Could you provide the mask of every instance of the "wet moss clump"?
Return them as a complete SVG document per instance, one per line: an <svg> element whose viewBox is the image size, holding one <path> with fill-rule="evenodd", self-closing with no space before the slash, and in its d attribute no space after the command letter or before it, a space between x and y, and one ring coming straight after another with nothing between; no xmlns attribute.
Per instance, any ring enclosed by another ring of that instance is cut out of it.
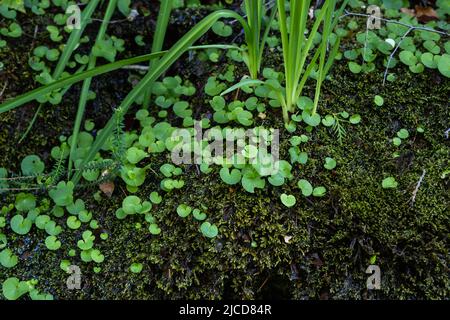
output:
<svg viewBox="0 0 450 320"><path fill-rule="evenodd" d="M183 167L185 187L163 195L164 200L152 210L162 232L157 236L150 235L142 217L131 216L119 221L114 215L126 194L123 183L116 179L116 190L111 198L104 197L98 202L91 197L97 188L80 189L76 196L83 199L99 224L95 245L106 256L99 273L93 272L93 263L82 263L78 257L68 258L68 250L75 248L82 231L64 232L58 237L62 244L61 250L52 253L45 248L45 231L35 229L26 236L17 236L6 226L9 239L21 261L14 269L2 271L5 277L14 276L24 280L35 278L39 280L38 288L60 299L234 299L428 299L447 298L450 292L448 238L450 223L448 212L449 194L449 179L442 174L448 168L449 141L444 134L448 127L449 111L448 107L449 81L435 72L414 75L401 68L397 68L397 80L382 87L382 68L370 74L356 75L350 73L345 62L337 62L332 71L330 80L324 84L319 112L323 115L345 111L362 115L362 122L355 126L344 123L346 133L341 142L331 130L322 126L314 130L304 148L310 157L306 165L294 164L294 179L279 189L269 186L252 194L245 192L241 186L227 186L220 179L217 166L209 175L202 174L195 165ZM0 158L0 165L16 170L25 154L36 153L48 162L50 148L55 145L59 134L70 134L78 89L74 86L67 103L42 113L29 140L19 149L9 142L21 136L17 126L22 108L8 114L0 120L0 144L5 156ZM128 90L127 73L120 71L112 83L114 90L108 90L111 81L101 78L95 79L93 86L101 98L86 112L101 127L116 104ZM202 90L207 78L215 68L181 60L170 72L174 74L181 73L197 86L198 94L191 102L197 115L210 113ZM203 237L194 219L182 219L175 212L180 203L207 208L208 220L219 226L219 235L213 239ZM149 161L152 167L145 183L137 195L146 200L152 191L159 191L160 180L159 167L170 160L167 154L152 155ZM82 290L68 290L66 286L67 275L60 267L61 259L69 259L82 269ZM375 254L382 273L381 291L366 290L366 269ZM298 179L307 179L314 185L324 185L327 189L326 196L319 198L303 198L297 185ZM280 110L269 109L266 118L256 123L283 129ZM407 128L411 136L398 147L393 146L392 139L401 128ZM296 194L297 205L288 209L282 205L279 199L281 193ZM288 160L289 134L282 130L280 155ZM394 176L399 183L397 189L383 189L380 182L387 176ZM281 64L279 55L271 53L265 65L277 69ZM337 167L330 171L323 168L324 159L329 156L337 160ZM134 274L129 269L133 262L143 263L142 273ZM378 108L372 101L376 94L384 96L385 104ZM2 194L1 205L13 202L13 194ZM424 169L425 173L413 203L411 198ZM174 24L191 24L175 15ZM313 87L306 87L304 94L313 97ZM106 241L98 240L101 232L110 234ZM416 131L418 126L424 128L424 134ZM300 127L296 134L306 133Z"/></svg>

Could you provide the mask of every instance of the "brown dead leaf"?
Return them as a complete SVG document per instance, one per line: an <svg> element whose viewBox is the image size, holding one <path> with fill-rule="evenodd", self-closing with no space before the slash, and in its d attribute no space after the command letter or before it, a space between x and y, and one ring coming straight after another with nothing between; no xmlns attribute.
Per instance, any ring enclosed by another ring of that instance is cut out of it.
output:
<svg viewBox="0 0 450 320"><path fill-rule="evenodd" d="M439 20L437 12L431 7L423 7L416 5L415 8L416 16L419 22L423 22L424 23L428 22L432 20Z"/></svg>
<svg viewBox="0 0 450 320"><path fill-rule="evenodd" d="M115 187L115 186L114 182L110 181L108 181L101 183L99 186L100 190L109 198L111 197L114 191Z"/></svg>

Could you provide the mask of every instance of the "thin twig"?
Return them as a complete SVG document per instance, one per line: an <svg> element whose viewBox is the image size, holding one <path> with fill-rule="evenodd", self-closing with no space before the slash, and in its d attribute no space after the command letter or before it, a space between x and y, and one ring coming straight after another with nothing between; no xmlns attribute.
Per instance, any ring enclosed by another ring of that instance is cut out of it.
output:
<svg viewBox="0 0 450 320"><path fill-rule="evenodd" d="M402 37L391 54L390 54L386 67L383 78L383 86L384 86L386 81L387 75L391 61L393 57L397 51L400 46L402 42L411 31L415 29L412 27L407 30L407 31Z"/></svg>
<svg viewBox="0 0 450 320"><path fill-rule="evenodd" d="M410 201L410 206L412 207L414 204L416 197L417 194L421 184L423 180L426 173L425 169L423 169L423 172L413 192L412 197Z"/></svg>
<svg viewBox="0 0 450 320"><path fill-rule="evenodd" d="M6 89L8 84L8 80L7 80L4 85L0 93L0 99L2 97Z"/></svg>

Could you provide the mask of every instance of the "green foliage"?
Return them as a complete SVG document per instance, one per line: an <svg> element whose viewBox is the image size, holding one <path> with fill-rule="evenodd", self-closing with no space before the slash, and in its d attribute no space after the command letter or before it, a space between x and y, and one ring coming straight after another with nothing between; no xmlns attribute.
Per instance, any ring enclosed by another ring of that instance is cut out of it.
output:
<svg viewBox="0 0 450 320"><path fill-rule="evenodd" d="M318 186L313 189L313 191L312 195L315 197L323 197L326 193L326 188L322 186Z"/></svg>
<svg viewBox="0 0 450 320"><path fill-rule="evenodd" d="M231 36L232 32L232 28L230 26L223 24L225 23L221 21L217 21L212 27L212 31L218 35L223 37L227 37Z"/></svg>
<svg viewBox="0 0 450 320"><path fill-rule="evenodd" d="M380 95L375 95L374 99L374 103L378 106L380 107L384 104L384 100L383 97L379 96Z"/></svg>
<svg viewBox="0 0 450 320"><path fill-rule="evenodd" d="M28 218L24 218L23 216L18 214L11 218L10 224L13 231L18 234L23 235L27 234L31 229L32 225L32 221Z"/></svg>
<svg viewBox="0 0 450 320"><path fill-rule="evenodd" d="M383 189L393 189L397 188L398 184L394 177L388 177L384 179L383 178L382 185Z"/></svg>
<svg viewBox="0 0 450 320"><path fill-rule="evenodd" d="M95 238L91 231L87 230L88 231L84 231L82 235L82 239L77 242L77 244L78 248L84 251L90 250L93 246Z"/></svg>
<svg viewBox="0 0 450 320"><path fill-rule="evenodd" d="M192 212L192 208L189 206L185 204L180 204L177 208L177 213L180 217L185 218Z"/></svg>
<svg viewBox="0 0 450 320"><path fill-rule="evenodd" d="M209 222L203 222L200 227L200 229L203 235L208 238L215 238L218 234L218 229L216 225Z"/></svg>
<svg viewBox="0 0 450 320"><path fill-rule="evenodd" d="M280 196L281 201L285 206L289 208L290 207L294 206L296 204L296 200L295 196L291 195L288 195L284 193Z"/></svg>
<svg viewBox="0 0 450 320"><path fill-rule="evenodd" d="M57 206L67 206L73 203L73 195L74 185L71 181L67 182L62 181L57 184L56 188L49 191L49 195L53 200Z"/></svg>
<svg viewBox="0 0 450 320"><path fill-rule="evenodd" d="M4 250L0 251L0 263L3 267L8 268L12 268L16 266L18 262L18 257L12 253L13 252L9 249L2 249Z"/></svg>
<svg viewBox="0 0 450 320"><path fill-rule="evenodd" d="M61 246L61 242L55 237L57 236L51 235L52 236L48 236L45 241L46 248L52 251L58 250Z"/></svg>
<svg viewBox="0 0 450 320"><path fill-rule="evenodd" d="M2 291L5 298L9 300L16 300L25 294L29 292L30 288L30 287L27 282L23 281L18 281L20 280L14 277L10 277L12 278L7 278L3 283L2 287Z"/></svg>
<svg viewBox="0 0 450 320"><path fill-rule="evenodd" d="M143 267L142 263L133 263L132 265L131 263L130 270L133 273L140 274L143 268Z"/></svg>
<svg viewBox="0 0 450 320"><path fill-rule="evenodd" d="M333 170L336 166L336 162L333 158L327 157L325 159L324 168L328 170Z"/></svg>
<svg viewBox="0 0 450 320"><path fill-rule="evenodd" d="M310 196L313 192L313 188L311 184L308 180L304 179L300 179L298 182L298 186L301 190L303 195L306 197Z"/></svg>
<svg viewBox="0 0 450 320"><path fill-rule="evenodd" d="M23 212L27 212L35 208L36 206L36 199L34 195L27 193L19 193L16 197L15 204L15 208L19 211Z"/></svg>
<svg viewBox="0 0 450 320"><path fill-rule="evenodd" d="M37 175L43 173L45 166L38 156L34 155L29 155L22 160L21 167L23 175Z"/></svg>

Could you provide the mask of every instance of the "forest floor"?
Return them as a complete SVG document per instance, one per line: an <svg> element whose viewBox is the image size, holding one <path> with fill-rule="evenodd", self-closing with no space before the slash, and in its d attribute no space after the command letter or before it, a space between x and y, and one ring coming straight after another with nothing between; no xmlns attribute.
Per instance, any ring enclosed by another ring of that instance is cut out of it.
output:
<svg viewBox="0 0 450 320"><path fill-rule="evenodd" d="M99 190L97 186L77 190L77 196L84 200L100 226L99 232L109 233L109 239L95 244L106 257L98 274L81 262L83 286L81 290L66 290L67 274L60 269L60 261L67 258L67 249L79 239L80 230L60 236L64 250L47 251L44 244L45 232L40 230L25 236L8 235L22 262L14 269L1 270L1 280L6 276L39 280L39 289L62 299L175 299L179 298L206 299L232 298L241 299L420 299L448 298L450 283L448 275L449 179L443 174L449 167L449 141L445 134L449 126L449 80L433 70L413 75L406 67L397 66L398 79L383 86L383 68L367 74L352 74L344 60L336 62L322 90L320 112L359 114L362 120L357 126L343 123L346 133L340 141L330 128L320 127L309 134L310 139L304 150L310 155L307 165L293 165L294 178L281 188L269 186L252 194L244 191L240 186L228 186L221 181L217 167L209 174L201 174L196 165L182 165L185 186L166 195L155 211L162 233L157 236L149 235L147 228L137 228L141 218L134 216L118 221L115 214L127 192L118 178L112 198L104 196L98 202L91 195ZM21 144L17 143L34 114L36 102L0 115L0 167L19 172L21 159L30 154L38 154L49 168L53 165L50 149L59 144L59 135L70 135L81 85L74 85L60 105L44 107L27 139ZM96 128L101 128L131 87L127 77L137 71L121 70L94 79L92 86L98 98L88 104L86 118L94 119ZM230 62L224 54L219 63L192 61L185 55L166 75L178 75L194 84L198 92L189 99L195 118L211 112L203 89L209 76L225 71ZM36 86L29 72L27 60L33 46L24 41L16 43L13 51L0 53L0 59L12 61L1 76L6 83L2 98L15 96ZM139 47L133 42L137 32L148 38L153 28L155 15L113 25L111 33L126 40L127 51L120 58L142 54L149 52L149 46ZM220 234L210 241L202 237L196 225L178 217L175 210L180 203L206 207L210 218L219 228ZM306 177L314 185L321 184L328 190L324 197L298 200L296 206L287 209L279 200L282 192L298 194L297 181ZM169 31L171 43L207 12L186 9L174 12ZM281 129L280 158L288 158L289 136L283 126L280 109L268 109L264 119L255 118L257 123ZM382 274L381 290L367 290L365 271L374 255ZM137 195L145 197L159 188L160 174L149 174ZM267 48L265 66L279 70L281 65L280 53ZM155 170L168 161L168 154L151 154L148 161ZM407 128L411 135L399 147L393 146L392 139L401 128ZM399 186L394 189L382 189L381 181L388 176L395 176ZM325 170L321 159L331 155L338 163L334 170ZM0 197L0 207L14 201L14 193L2 193ZM23 32L32 36L35 24L45 25L45 21L29 21ZM141 274L130 273L129 267L135 261L144 265ZM136 124L132 114L125 122L125 128L130 131ZM384 106L378 107L373 102L374 95L384 96ZM307 86L304 95L314 97L314 86ZM29 40L45 44L45 34ZM217 41L213 35L202 39L202 44ZM412 202L416 186L425 171L424 176ZM419 127L424 128L423 134L415 130Z"/></svg>

